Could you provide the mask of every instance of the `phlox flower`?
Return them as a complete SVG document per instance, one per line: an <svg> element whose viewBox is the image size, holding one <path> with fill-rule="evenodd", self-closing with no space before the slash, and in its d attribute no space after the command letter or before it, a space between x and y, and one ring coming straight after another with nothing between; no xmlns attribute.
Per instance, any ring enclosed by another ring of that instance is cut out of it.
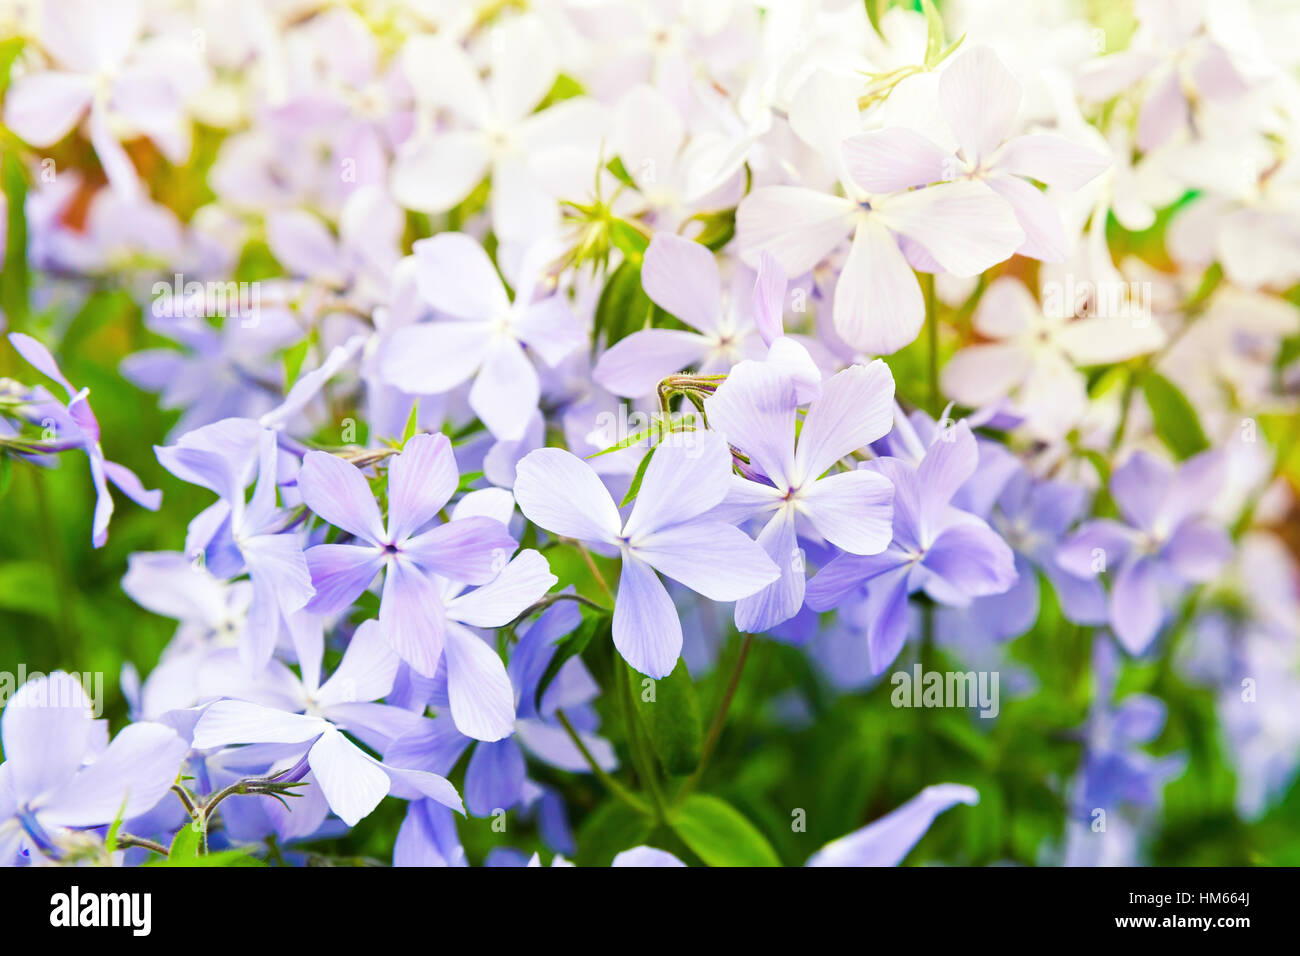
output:
<svg viewBox="0 0 1300 956"><path fill-rule="evenodd" d="M743 631L762 632L792 617L803 604L805 581L803 554L796 541L799 527L852 554L878 554L890 543L893 487L883 474L861 469L828 474L838 461L883 436L892 427L893 379L886 365L878 359L867 366L851 366L828 379L808 409L796 442L796 390L794 382L766 363L742 362L704 404L710 427L724 435L729 445L748 455L750 478L733 476L722 510L728 519L759 517L766 523L757 540L781 572L780 578L756 594L740 599L735 610L736 627Z"/></svg>
<svg viewBox="0 0 1300 956"><path fill-rule="evenodd" d="M415 435L387 465L388 511L385 523L364 475L353 465L326 452L309 451L297 481L304 503L321 518L353 536L357 543L327 543L309 548L306 559L317 594L308 608L318 614L339 614L348 608L382 570L385 575L379 615L380 630L399 656L420 674L433 676L446 643L447 613L439 591L438 576L471 584L487 584L504 566L517 544L500 521L479 515L430 526L456 490L460 476L446 435Z"/></svg>
<svg viewBox="0 0 1300 956"><path fill-rule="evenodd" d="M623 561L613 616L613 640L621 655L637 670L656 679L672 672L682 648L682 629L678 614L656 570L714 601L734 601L752 594L779 577L780 572L761 547L732 525L706 515L728 494L732 460L722 436L712 432L690 432L671 436L654 449L630 515L625 522L595 470L568 452L553 448L536 449L519 462L514 491L521 510L529 520L553 534L616 549Z"/></svg>
<svg viewBox="0 0 1300 956"><path fill-rule="evenodd" d="M76 391L62 373L49 350L37 340L22 333L11 333L8 337L10 342L29 364L64 388L69 400L65 409L53 401L38 403L30 408L53 420L57 431L64 434L58 438L60 447L83 449L88 458L96 494L96 502L92 524L92 543L97 549L105 543L114 505L108 487L109 481L139 505L153 511L159 510L162 497L161 491L145 489L139 478L128 468L105 458L100 442L99 426L88 400L89 388Z"/></svg>
<svg viewBox="0 0 1300 956"><path fill-rule="evenodd" d="M882 553L867 556L844 553L831 561L809 583L806 598L809 607L820 612L836 606L860 586L867 588L868 645L873 673L881 673L900 652L908 630L907 596L921 590L938 603L964 607L974 598L1007 590L1017 581L1013 554L1005 542L981 519L952 505L952 498L976 470L979 449L967 423L963 421L938 433L917 465L889 456L865 463L862 467L878 471L894 484L893 540Z"/></svg>
<svg viewBox="0 0 1300 956"><path fill-rule="evenodd" d="M737 235L741 257L756 267L761 251L770 251L789 276L801 276L814 268L850 234L853 242L834 289L833 314L835 329L850 346L880 355L895 352L914 340L924 321L925 305L907 250L917 247L925 252L926 269L971 277L1010 257L1024 243L1025 235L1010 204L987 185L979 181L941 182L945 171L930 152L915 149L863 150L854 136L860 128L856 101L840 87L825 92L815 76L806 86L797 129L836 170L844 195L838 196L803 187L776 185L758 187L741 202L737 211ZM908 142L923 138L908 132Z"/></svg>
<svg viewBox="0 0 1300 956"><path fill-rule="evenodd" d="M239 651L249 669L257 671L268 663L284 630L285 618L306 605L314 593L310 572L297 535L286 531L291 519L277 504L277 434L248 420L230 419L187 433L176 445L154 448L160 463L178 478L216 492L220 498L191 522L186 544L187 553L201 556L211 572L227 579L247 572L254 588ZM245 489L256 467L257 482L251 500L245 500Z"/></svg>
<svg viewBox="0 0 1300 956"><path fill-rule="evenodd" d="M1171 599L1191 584L1211 581L1232 556L1232 543L1224 530L1206 516L1226 481L1225 460L1219 451L1203 452L1175 468L1140 450L1112 473L1109 490L1124 520L1101 518L1086 523L1062 545L1057 557L1060 565L1074 575L1092 578L1104 573L1113 574L1109 598L1109 620L1116 637L1131 654L1141 654L1150 646L1171 610Z"/></svg>
<svg viewBox="0 0 1300 956"><path fill-rule="evenodd" d="M585 341L585 335L561 293L533 299L533 290L539 286L549 250L545 243L531 248L520 269L512 303L491 260L478 242L462 233L442 233L414 244L418 286L422 299L445 318L407 326L393 332L379 361L382 380L410 394L442 394L473 378L468 404L497 439L514 440L522 438L540 398L540 382L532 356L552 367Z"/></svg>
<svg viewBox="0 0 1300 956"><path fill-rule="evenodd" d="M109 743L106 721L93 719L91 703L79 681L65 673L57 672L25 683L8 702L0 719L0 735L6 760L0 766L0 865L14 865L35 852L57 855L61 830L101 826L147 812L164 796L175 779L188 746L170 727L148 722L129 724Z"/></svg>

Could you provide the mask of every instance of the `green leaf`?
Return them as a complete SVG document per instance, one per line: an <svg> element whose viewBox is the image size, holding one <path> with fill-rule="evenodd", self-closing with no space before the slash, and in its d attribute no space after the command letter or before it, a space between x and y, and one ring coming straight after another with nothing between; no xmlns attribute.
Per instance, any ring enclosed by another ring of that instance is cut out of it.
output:
<svg viewBox="0 0 1300 956"><path fill-rule="evenodd" d="M566 662L582 652L593 639L604 640L609 638L612 624L612 616L601 614L593 616L587 616L577 629L557 642L556 650L538 683L534 701L534 707L540 709L544 693Z"/></svg>
<svg viewBox="0 0 1300 956"><path fill-rule="evenodd" d="M620 264L610 276L599 298L595 314L593 343L603 334L607 348L644 326L653 309L653 304L642 289L640 266L628 260Z"/></svg>
<svg viewBox="0 0 1300 956"><path fill-rule="evenodd" d="M639 464L628 490L621 503L620 507L624 506L630 503L637 495L645 473L656 448L652 447L646 453Z"/></svg>
<svg viewBox="0 0 1300 956"><path fill-rule="evenodd" d="M200 856L202 842L200 830L191 822L181 827L176 834L169 849L168 860L187 861L197 861Z"/></svg>
<svg viewBox="0 0 1300 956"><path fill-rule="evenodd" d="M921 0L921 6L925 16L927 27L926 49L924 62L926 66L931 68L941 61L944 48L944 38L945 34L943 20L932 0Z"/></svg>
<svg viewBox="0 0 1300 956"><path fill-rule="evenodd" d="M310 346L310 338L305 338L295 345L286 349L284 353L285 383L286 392L297 380Z"/></svg>
<svg viewBox="0 0 1300 956"><path fill-rule="evenodd" d="M624 850L642 845L653 830L654 824L650 817L637 811L615 798L609 798L587 816L578 831L578 850L575 862L580 866L608 866L615 855Z"/></svg>
<svg viewBox="0 0 1300 956"><path fill-rule="evenodd" d="M1148 371L1142 378L1142 388L1153 417L1155 433L1180 461L1209 448L1209 442L1199 421L1196 411L1184 394L1172 382L1153 371Z"/></svg>
<svg viewBox="0 0 1300 956"><path fill-rule="evenodd" d="M692 218L702 223L703 227L700 233L696 237L696 241L704 245L712 251L717 251L723 248L735 235L735 220L736 210L732 208L721 212L699 214Z"/></svg>
<svg viewBox="0 0 1300 956"><path fill-rule="evenodd" d="M671 821L673 828L686 844L709 866L753 866L774 867L782 865L779 858L767 840L744 816L723 800L707 794L691 794L684 802Z"/></svg>
<svg viewBox="0 0 1300 956"><path fill-rule="evenodd" d="M613 245L621 251L629 262L633 263L639 268L650 240L643 230L623 219L615 219L610 226L610 239Z"/></svg>
<svg viewBox="0 0 1300 956"><path fill-rule="evenodd" d="M198 857L170 858L150 861L144 865L151 867L171 868L178 867L256 867L266 866L264 862L239 850L225 850Z"/></svg>
<svg viewBox="0 0 1300 956"><path fill-rule="evenodd" d="M702 732L699 706L696 691L684 660L679 660L673 671L666 677L652 682L653 699L647 700L650 688L645 685L650 679L629 668L629 679L632 683L637 712L664 767L670 774L685 775L694 770L700 760L702 747Z"/></svg>
<svg viewBox="0 0 1300 956"><path fill-rule="evenodd" d="M59 610L59 596L48 566L42 561L12 561L0 566L0 610L17 611L54 618ZM45 480L45 475L36 475L37 480Z"/></svg>
<svg viewBox="0 0 1300 956"><path fill-rule="evenodd" d="M401 439L401 445L404 446L416 433L418 426L419 400L418 395L413 402L410 413L404 427Z"/></svg>

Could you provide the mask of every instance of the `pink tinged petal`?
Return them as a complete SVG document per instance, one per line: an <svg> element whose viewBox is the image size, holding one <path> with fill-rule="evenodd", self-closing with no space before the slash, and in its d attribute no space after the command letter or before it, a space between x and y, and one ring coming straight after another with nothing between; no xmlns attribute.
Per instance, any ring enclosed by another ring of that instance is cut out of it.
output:
<svg viewBox="0 0 1300 956"><path fill-rule="evenodd" d="M890 354L913 342L923 326L925 309L919 284L894 237L875 214L868 214L857 227L849 254L835 288L833 310L835 329L847 344L856 349L877 354Z"/></svg>
<svg viewBox="0 0 1300 956"><path fill-rule="evenodd" d="M757 274L753 294L754 321L765 344L772 346L774 342L783 337L783 320L785 296L788 285L788 277L778 261L770 252L763 251L758 254Z"/></svg>
<svg viewBox="0 0 1300 956"><path fill-rule="evenodd" d="M446 642L447 684L451 716L457 727L466 736L485 741L500 740L512 734L515 717L514 691L504 664L498 654L481 639L462 627L452 624L448 629Z"/></svg>
<svg viewBox="0 0 1300 956"><path fill-rule="evenodd" d="M104 109L92 106L90 120L91 142L110 185L117 194L125 200L132 202L142 197L143 189L135 169L128 155L112 131Z"/></svg>
<svg viewBox="0 0 1300 956"><path fill-rule="evenodd" d="M716 333L722 309L721 288L718 266L713 253L702 244L661 231L654 236L645 254L642 269L642 285L649 298L671 314L702 333Z"/></svg>
<svg viewBox="0 0 1300 956"><path fill-rule="evenodd" d="M346 273L334 237L321 219L303 209L275 210L269 215L267 225L267 241L275 258L293 274L320 280L336 287L346 282Z"/></svg>
<svg viewBox="0 0 1300 956"><path fill-rule="evenodd" d="M384 560L383 553L378 548L366 545L323 544L308 549L305 555L315 594L306 609L314 613L329 615L342 613L366 590L383 566Z"/></svg>
<svg viewBox="0 0 1300 956"><path fill-rule="evenodd" d="M1180 75L1178 69L1168 69L1155 83L1147 94L1139 113L1136 140L1140 150L1148 152L1162 145L1190 124L1190 105L1182 89Z"/></svg>
<svg viewBox="0 0 1300 956"><path fill-rule="evenodd" d="M175 781L189 746L172 728L157 723L141 722L124 727L107 749L50 798L40 812L41 821L59 826L80 827L108 823L120 817L126 819L146 812L161 800Z"/></svg>
<svg viewBox="0 0 1300 956"><path fill-rule="evenodd" d="M952 155L921 134L903 127L894 127L855 135L844 141L843 150L848 173L862 189L871 194L894 192L953 178L956 164Z"/></svg>
<svg viewBox="0 0 1300 956"><path fill-rule="evenodd" d="M491 68L487 89L497 117L503 123L517 122L534 111L554 84L558 70L554 48L545 22L536 13L525 13L501 22L490 35L492 55Z"/></svg>
<svg viewBox="0 0 1300 956"><path fill-rule="evenodd" d="M142 482L131 470L120 464L105 460L103 464L104 473L108 480L140 506L152 511L157 511L161 505L162 495L161 490L149 490L144 488Z"/></svg>
<svg viewBox="0 0 1300 956"><path fill-rule="evenodd" d="M978 46L959 53L941 73L939 81L939 95L942 110L968 161L977 162L988 156L1012 133L1022 97L1022 85L988 46Z"/></svg>
<svg viewBox="0 0 1300 956"><path fill-rule="evenodd" d="M942 369L941 384L944 394L965 405L978 407L1005 396L1023 382L1030 368L1032 357L1027 349L1016 344L986 344L966 347L954 355Z"/></svg>
<svg viewBox="0 0 1300 956"><path fill-rule="evenodd" d="M547 593L559 580L551 573L546 558L537 551L529 549L521 552L491 581L448 602L447 615L450 619L477 627L501 627L508 623Z"/></svg>
<svg viewBox="0 0 1300 956"><path fill-rule="evenodd" d="M80 766L92 744L95 727L90 701L79 680L63 672L56 672L46 677L30 680L15 692L0 716L0 729L7 769L17 798L23 802L29 802L49 792L66 781Z"/></svg>
<svg viewBox="0 0 1300 956"><path fill-rule="evenodd" d="M464 233L450 232L417 241L413 247L416 263L418 289L424 301L437 310L463 320L488 321L504 317L511 307L504 288L495 267L479 242Z"/></svg>
<svg viewBox="0 0 1300 956"><path fill-rule="evenodd" d="M636 547L639 538L665 527L695 518L721 503L727 494L731 469L731 454L721 435L713 430L672 434L656 446L645 472L633 509L622 533Z"/></svg>
<svg viewBox="0 0 1300 956"><path fill-rule="evenodd" d="M354 633L337 668L314 696L318 707L326 708L339 704L376 701L387 695L391 690L401 661L385 640L379 625L375 620L366 620Z"/></svg>
<svg viewBox="0 0 1300 956"><path fill-rule="evenodd" d="M997 172L1029 177L1043 183L1071 190L1079 189L1112 166L1111 159L1098 151L1055 134L1035 133L1016 137L1005 144L995 160Z"/></svg>
<svg viewBox="0 0 1300 956"><path fill-rule="evenodd" d="M566 451L554 448L542 448L529 453L517 465L514 493L520 509L530 521L553 534L583 541L612 542L620 535L622 523L618 510L601 480L588 464Z"/></svg>
<svg viewBox="0 0 1300 956"><path fill-rule="evenodd" d="M355 466L326 452L313 450L306 453L298 478L298 486L304 502L311 510L325 521L366 541L377 544L385 542L386 538L378 507L365 478Z"/></svg>
<svg viewBox="0 0 1300 956"><path fill-rule="evenodd" d="M1016 251L1021 255L1047 262L1064 262L1068 256L1071 246L1056 206L1046 194L1027 181L1010 176L988 178L987 185L1010 205L1025 236L1025 241Z"/></svg>
<svg viewBox="0 0 1300 956"><path fill-rule="evenodd" d="M662 573L711 600L733 601L753 594L779 577L780 572L760 546L734 526L711 521L699 521L667 528L646 536L634 546L632 553L638 561L644 561Z"/></svg>
<svg viewBox="0 0 1300 956"><path fill-rule="evenodd" d="M858 831L829 843L808 860L807 866L863 867L878 866L897 866L927 831L937 816L959 803L976 806L980 797L974 788L958 784L938 784L928 787L901 807Z"/></svg>
<svg viewBox="0 0 1300 956"><path fill-rule="evenodd" d="M1160 556L1186 581L1194 583L1205 583L1213 580L1231 559L1233 551L1231 540L1223 529L1195 521L1182 523L1166 544Z"/></svg>
<svg viewBox="0 0 1300 956"><path fill-rule="evenodd" d="M469 404L495 438L502 440L516 440L523 437L532 416L536 413L540 396L540 383L536 370L517 340L500 335L490 345L469 395Z"/></svg>
<svg viewBox="0 0 1300 956"><path fill-rule="evenodd" d="M643 188L652 188L656 185L669 182L685 135L681 113L662 93L648 86L640 85L627 92L619 101L613 117L612 148L622 161L632 179Z"/></svg>
<svg viewBox="0 0 1300 956"><path fill-rule="evenodd" d="M290 713L251 702L236 700L219 700L207 706L195 725L192 746L199 751L232 745L262 743L303 743L313 740L329 728L328 722L320 718Z"/></svg>
<svg viewBox="0 0 1300 956"><path fill-rule="evenodd" d="M385 638L400 657L419 674L426 677L434 676L443 648L446 625L445 611L440 597L433 583L420 568L404 559L389 563L381 601L379 619Z"/></svg>
<svg viewBox="0 0 1300 956"><path fill-rule="evenodd" d="M857 554L875 554L885 550L892 538L892 516L893 486L883 475L867 470L858 470L828 476L814 482L802 492L797 501L798 509L827 541L845 551Z"/></svg>
<svg viewBox="0 0 1300 956"><path fill-rule="evenodd" d="M1136 50L1126 50L1098 58L1084 65L1076 82L1076 87L1082 96L1095 101L1107 100L1132 86L1159 63L1159 59L1155 54Z"/></svg>
<svg viewBox="0 0 1300 956"><path fill-rule="evenodd" d="M419 434L410 438L403 447L401 453L390 460L388 474L388 541L397 542L406 539L433 519L450 499L459 482L459 474L449 439L444 435Z"/></svg>
<svg viewBox="0 0 1300 956"><path fill-rule="evenodd" d="M33 73L16 80L5 97L4 125L32 147L46 148L58 142L72 130L91 105L93 93L92 78L83 74L47 71Z"/></svg>
<svg viewBox="0 0 1300 956"><path fill-rule="evenodd" d="M1133 546L1134 532L1126 526L1111 519L1096 519L1085 524L1060 546L1056 553L1056 561L1065 572L1079 578L1090 579L1119 567L1127 558Z"/></svg>
<svg viewBox="0 0 1300 956"><path fill-rule="evenodd" d="M646 329L634 333L620 340L601 355L592 372L593 379L613 394L625 397L642 397L654 392L659 382L668 376L700 364L712 349L709 340L694 332L670 329Z"/></svg>
<svg viewBox="0 0 1300 956"><path fill-rule="evenodd" d="M1120 571L1115 581L1110 598L1110 624L1122 646L1131 654L1140 655L1149 647L1159 631L1164 615L1157 582L1155 562L1151 558L1143 557L1125 565Z"/></svg>
<svg viewBox="0 0 1300 956"><path fill-rule="evenodd" d="M916 241L948 272L959 277L974 276L1013 255L1026 238L1010 205L984 183L964 181L936 185L891 197L877 205L877 212L887 227Z"/></svg>
<svg viewBox="0 0 1300 956"><path fill-rule="evenodd" d="M554 294L525 305L511 324L515 333L547 366L554 367L580 347L588 342L587 332L577 319L564 295Z"/></svg>
<svg viewBox="0 0 1300 956"><path fill-rule="evenodd" d="M682 630L676 609L667 591L650 566L629 554L623 559L612 623L612 635L615 646L626 661L639 672L656 679L667 676L675 666L682 647Z"/></svg>
<svg viewBox="0 0 1300 956"><path fill-rule="evenodd" d="M27 362L44 375L59 383L71 398L77 392L64 376L52 354L46 346L38 340L23 333L14 332L9 334L8 338L11 344Z"/></svg>
<svg viewBox="0 0 1300 956"><path fill-rule="evenodd" d="M735 367L713 395L703 401L711 429L725 437L727 443L743 452L779 489L788 490L794 478L795 466L794 446L797 397L794 382L775 367L756 361L745 361Z"/></svg>
<svg viewBox="0 0 1300 956"><path fill-rule="evenodd" d="M434 321L401 328L393 332L380 355L380 375L385 382L405 392L416 395L442 394L469 380L482 366L492 340L490 327L481 321Z"/></svg>
<svg viewBox="0 0 1300 956"><path fill-rule="evenodd" d="M425 570L458 582L477 585L486 584L505 568L518 544L501 522L488 517L472 516L447 522L408 540L400 546L400 552Z"/></svg>
<svg viewBox="0 0 1300 956"><path fill-rule="evenodd" d="M992 282L980 300L973 319L974 328L982 335L993 339L1008 338L1028 332L1034 324L1040 320L1041 310L1037 301L1020 280L1007 277L1000 277Z"/></svg>
<svg viewBox="0 0 1300 956"><path fill-rule="evenodd" d="M433 134L408 143L394 159L388 183L393 197L402 207L426 213L444 213L461 202L487 174L490 161L490 149L485 135L474 131L448 131Z"/></svg>
<svg viewBox="0 0 1300 956"><path fill-rule="evenodd" d="M807 481L821 475L837 461L887 434L892 429L894 400L894 381L888 366L878 359L866 365L853 365L833 375L824 383L821 396L809 408L800 433L795 458L794 478L798 481Z"/></svg>
<svg viewBox="0 0 1300 956"><path fill-rule="evenodd" d="M329 726L309 752L308 760L315 778L332 811L349 826L354 826L371 812L390 791L389 774L335 728Z"/></svg>
<svg viewBox="0 0 1300 956"><path fill-rule="evenodd" d="M795 616L802 607L806 583L806 573L802 553L798 546L792 512L783 509L772 516L758 536L757 543L769 556L779 572L778 578L755 593L737 601L735 611L735 623L738 630L750 633L761 633Z"/></svg>
<svg viewBox="0 0 1300 956"><path fill-rule="evenodd" d="M737 236L742 257L750 266L756 266L762 250L772 254L789 276L800 276L809 271L826 257L852 229L858 206L851 200L800 187L767 186L756 189L741 202L737 211Z"/></svg>

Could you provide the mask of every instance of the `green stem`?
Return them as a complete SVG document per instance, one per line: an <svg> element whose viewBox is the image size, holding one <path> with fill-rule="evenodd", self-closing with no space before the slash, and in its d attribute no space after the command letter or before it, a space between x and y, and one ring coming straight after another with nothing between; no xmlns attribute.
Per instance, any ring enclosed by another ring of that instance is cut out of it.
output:
<svg viewBox="0 0 1300 956"><path fill-rule="evenodd" d="M649 813L650 811L646 804L624 787L600 766L571 723L562 709L556 708L555 715L593 773L609 791L613 795L641 813Z"/></svg>
<svg viewBox="0 0 1300 956"><path fill-rule="evenodd" d="M743 671L754 644L753 634L744 634L741 648L722 699L708 731L702 750L700 761L677 795L678 804L684 800L699 782L719 741L730 708L738 688Z"/></svg>
<svg viewBox="0 0 1300 956"><path fill-rule="evenodd" d="M615 678L622 684L625 713L625 721L632 758L635 769L644 786L649 797L654 814L658 820L666 820L665 800L656 775L653 758L643 739L637 713L637 707L628 666L620 662L615 665L619 676Z"/></svg>

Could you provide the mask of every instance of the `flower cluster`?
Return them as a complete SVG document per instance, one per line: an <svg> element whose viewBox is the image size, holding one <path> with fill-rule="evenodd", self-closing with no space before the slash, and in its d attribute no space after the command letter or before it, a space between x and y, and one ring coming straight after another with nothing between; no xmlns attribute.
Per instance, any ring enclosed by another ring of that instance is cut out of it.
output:
<svg viewBox="0 0 1300 956"><path fill-rule="evenodd" d="M0 772L0 863L312 862L326 840L403 865L760 865L898 865L948 808L924 852L952 862L1132 863L1148 858L1166 789L1188 774L1213 774L1245 822L1263 817L1294 787L1300 760L1300 585L1294 533L1300 377L1300 73L1293 13L1263 0L1230 11L1188 0L1114 4L750 2L220 4L45 0L1 13L3 320L9 346L0 386L0 477L85 452L95 501L89 541L106 546L117 492L158 516L115 574L136 605L177 625L148 676L122 668L126 721L114 737L74 673L34 677L6 699ZM91 408L78 317L107 302L121 365L111 370L169 414L167 432L103 432Z"/></svg>

